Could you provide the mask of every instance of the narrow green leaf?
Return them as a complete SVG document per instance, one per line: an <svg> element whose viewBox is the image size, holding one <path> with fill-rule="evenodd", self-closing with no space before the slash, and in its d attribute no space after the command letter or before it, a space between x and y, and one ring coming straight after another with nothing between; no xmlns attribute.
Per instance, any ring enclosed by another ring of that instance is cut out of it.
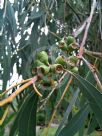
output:
<svg viewBox="0 0 102 136"><path fill-rule="evenodd" d="M4 10L0 9L0 31L2 31L3 23L4 23L3 16L3 11Z"/></svg>
<svg viewBox="0 0 102 136"><path fill-rule="evenodd" d="M72 100L71 100L65 113L62 121L59 126L57 130L56 135L57 136L61 130L62 126L63 127L67 120L69 116L73 106L75 103L77 99L79 92L79 90L77 90L74 94Z"/></svg>
<svg viewBox="0 0 102 136"><path fill-rule="evenodd" d="M3 36L3 46L6 47L2 50L3 54L3 60L2 64L3 68L3 73L2 77L3 81L3 86L2 90L4 91L5 90L7 85L7 81L8 81L10 77L11 63L11 47L6 39L5 40ZM5 49L6 48L8 49Z"/></svg>
<svg viewBox="0 0 102 136"><path fill-rule="evenodd" d="M18 122L19 128L19 136L35 136L36 134L36 115L37 101L37 96L33 95L32 96L26 105L26 107L25 107L20 115L19 120L19 124Z"/></svg>
<svg viewBox="0 0 102 136"><path fill-rule="evenodd" d="M16 117L14 122L13 123L12 127L10 131L10 135L8 136L14 136L18 131L18 136L34 136L36 132L36 115L37 101L37 97L38 96L34 95L34 93L29 94L27 97L26 97L24 102L21 107Z"/></svg>
<svg viewBox="0 0 102 136"><path fill-rule="evenodd" d="M89 135L90 134L94 131L98 124L97 121L94 116L93 116L90 124L88 128L87 134Z"/></svg>
<svg viewBox="0 0 102 136"><path fill-rule="evenodd" d="M87 104L82 107L82 108L71 120L61 131L57 136L74 136L74 135L80 128L83 124L85 120L86 119L88 114L90 110L90 108L88 104Z"/></svg>
<svg viewBox="0 0 102 136"><path fill-rule="evenodd" d="M88 81L81 77L81 76L74 74L74 75L77 79L79 82L79 87L81 87L81 90L85 96L86 96L93 111L95 115L96 119L98 122L101 128L102 126L102 93L97 89Z"/></svg>

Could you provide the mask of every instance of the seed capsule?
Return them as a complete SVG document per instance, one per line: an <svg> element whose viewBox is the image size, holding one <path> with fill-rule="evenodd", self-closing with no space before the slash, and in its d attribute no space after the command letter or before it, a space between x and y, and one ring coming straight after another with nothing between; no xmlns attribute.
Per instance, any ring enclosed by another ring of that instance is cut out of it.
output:
<svg viewBox="0 0 102 136"><path fill-rule="evenodd" d="M45 51L41 51L41 52L37 54L37 59L41 61L43 63L47 65L49 65L48 59L48 55Z"/></svg>
<svg viewBox="0 0 102 136"><path fill-rule="evenodd" d="M32 74L36 74L37 72L37 67L39 67L45 64L43 63L39 60L35 60L33 64L32 65L33 70L32 68Z"/></svg>
<svg viewBox="0 0 102 136"><path fill-rule="evenodd" d="M63 50L66 51L67 49L67 45L65 41L65 40L62 39L59 43L58 47Z"/></svg>
<svg viewBox="0 0 102 136"><path fill-rule="evenodd" d="M68 36L67 39L67 45L69 46L71 44L76 42L75 38L71 36Z"/></svg>
<svg viewBox="0 0 102 136"><path fill-rule="evenodd" d="M75 66L75 67L71 69L71 72L78 73L78 67Z"/></svg>
<svg viewBox="0 0 102 136"><path fill-rule="evenodd" d="M63 70L63 66L60 64L54 64L50 66L50 68L51 72L56 73L61 73Z"/></svg>
<svg viewBox="0 0 102 136"><path fill-rule="evenodd" d="M67 63L64 56L60 55L62 56L59 56L57 57L55 62L58 64L60 64L64 67L67 67Z"/></svg>
<svg viewBox="0 0 102 136"><path fill-rule="evenodd" d="M50 70L50 67L43 64L44 65L42 65L39 67L37 67L37 73L39 74L43 74L41 73L46 74L48 74Z"/></svg>
<svg viewBox="0 0 102 136"><path fill-rule="evenodd" d="M71 56L67 59L72 63L76 64L78 60L78 58L77 57L72 55L73 56Z"/></svg>
<svg viewBox="0 0 102 136"><path fill-rule="evenodd" d="M40 66L45 64L43 63L39 60L35 60L35 63L34 63L36 67L39 67Z"/></svg>

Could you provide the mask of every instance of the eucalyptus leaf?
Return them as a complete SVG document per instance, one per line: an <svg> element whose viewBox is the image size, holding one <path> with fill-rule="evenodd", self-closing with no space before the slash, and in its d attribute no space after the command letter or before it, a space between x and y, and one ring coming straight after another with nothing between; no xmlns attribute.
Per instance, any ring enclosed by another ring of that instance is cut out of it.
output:
<svg viewBox="0 0 102 136"><path fill-rule="evenodd" d="M26 97L26 100L22 105L17 115L16 116L14 123L12 126L10 133L10 134L9 136L15 135L17 132L19 135L20 136L24 136L22 135L26 136L30 136L28 135L32 136L36 135L36 116L37 100L37 96L32 93Z"/></svg>
<svg viewBox="0 0 102 136"><path fill-rule="evenodd" d="M90 108L88 104L84 105L82 109L70 120L71 121L67 123L69 124L65 124L67 125L62 129L58 135L55 136L69 136L67 135L71 136L75 136L74 135L80 128L83 124L84 122L85 124L85 119L86 119L88 114L90 110Z"/></svg>
<svg viewBox="0 0 102 136"><path fill-rule="evenodd" d="M92 110L94 112L96 119L98 122L101 128L102 126L102 93L94 86L88 81L86 80L82 77L78 75L74 74L74 75L79 82L78 83L79 87L80 87L83 94L85 95L88 100Z"/></svg>
<svg viewBox="0 0 102 136"><path fill-rule="evenodd" d="M57 130L56 135L56 136L60 133L61 129L65 124L69 116L73 106L75 103L77 99L79 92L80 92L79 89L74 93L69 105L68 106L63 118L63 119L60 124Z"/></svg>

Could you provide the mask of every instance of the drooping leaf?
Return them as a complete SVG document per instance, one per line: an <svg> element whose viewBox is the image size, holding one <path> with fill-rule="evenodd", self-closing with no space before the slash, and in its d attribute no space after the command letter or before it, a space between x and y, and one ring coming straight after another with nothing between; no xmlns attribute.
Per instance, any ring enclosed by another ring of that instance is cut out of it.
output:
<svg viewBox="0 0 102 136"><path fill-rule="evenodd" d="M91 120L90 125L89 125L87 133L88 135L92 133L98 125L96 118L93 116Z"/></svg>
<svg viewBox="0 0 102 136"><path fill-rule="evenodd" d="M37 96L35 96L33 95L26 106L23 110L20 116L19 121L19 125L18 123L19 127L19 136L32 136L36 135L36 115L37 101Z"/></svg>
<svg viewBox="0 0 102 136"><path fill-rule="evenodd" d="M90 110L90 108L88 104L84 105L82 109L70 120L71 121L67 123L69 124L65 124L67 125L62 129L58 135L55 136L69 136L67 135L71 136L75 136L73 135L78 131L85 121L85 119L86 119L88 114Z"/></svg>
<svg viewBox="0 0 102 136"><path fill-rule="evenodd" d="M63 119L58 128L56 134L56 136L59 134L62 128L65 124L69 116L73 106L75 103L77 99L79 92L79 88L74 94L72 99L69 104L65 113Z"/></svg>
<svg viewBox="0 0 102 136"><path fill-rule="evenodd" d="M27 136L32 136L36 135L36 115L37 101L37 97L38 96L34 95L34 93L32 93L26 97L25 101L22 105L17 115L13 124L10 132L10 136L12 136L16 134L17 132L19 135L20 136L24 136L22 135Z"/></svg>
<svg viewBox="0 0 102 136"><path fill-rule="evenodd" d="M94 112L96 119L98 122L101 128L102 126L102 93L96 88L94 87L96 86L94 86L88 81L81 77L81 76L74 74L74 75L77 79L79 82L79 87L81 87L81 90L84 95L85 95L88 100L92 110Z"/></svg>
<svg viewBox="0 0 102 136"><path fill-rule="evenodd" d="M2 49L2 53L3 61L2 62L3 72L2 76L3 80L3 85L2 89L4 92L5 88L6 90L7 82L10 78L11 62L11 47L8 42L5 38L3 34L2 40L2 44L4 47Z"/></svg>
<svg viewBox="0 0 102 136"><path fill-rule="evenodd" d="M2 31L3 27L3 22L4 24L3 19L3 11L4 10L0 9L0 33Z"/></svg>
<svg viewBox="0 0 102 136"><path fill-rule="evenodd" d="M17 33L17 27L16 22L14 9L13 8L9 1L7 1L6 14L5 18L9 25L8 31L10 28L10 31L9 31L12 37L13 41L15 41L15 37Z"/></svg>

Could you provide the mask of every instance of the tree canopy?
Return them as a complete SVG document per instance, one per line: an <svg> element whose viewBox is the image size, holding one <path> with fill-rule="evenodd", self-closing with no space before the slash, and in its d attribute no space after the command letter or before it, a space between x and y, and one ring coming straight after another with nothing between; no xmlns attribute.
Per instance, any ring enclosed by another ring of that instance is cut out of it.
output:
<svg viewBox="0 0 102 136"><path fill-rule="evenodd" d="M39 122L39 117L44 119L43 123L47 125L47 130L51 125L56 119L59 125L57 130L55 136L74 136L78 131L81 136L84 134L84 129L86 126L88 135L94 131L94 130L102 128L102 4L101 0L61 0L13 0L15 1L4 0L4 3L0 2L0 73L0 135L5 136L5 127L10 125L9 136L36 136L36 127ZM15 70L19 77L21 77L23 81L16 80L21 83L12 87L12 77L15 77ZM7 93L8 86L11 87L11 92ZM34 84L31 82L37 80ZM34 78L37 74L37 79ZM47 132L46 130L45 135L47 136ZM21 93L15 94L20 91ZM42 95L42 98L38 97ZM33 84L33 86L29 85Z"/></svg>

